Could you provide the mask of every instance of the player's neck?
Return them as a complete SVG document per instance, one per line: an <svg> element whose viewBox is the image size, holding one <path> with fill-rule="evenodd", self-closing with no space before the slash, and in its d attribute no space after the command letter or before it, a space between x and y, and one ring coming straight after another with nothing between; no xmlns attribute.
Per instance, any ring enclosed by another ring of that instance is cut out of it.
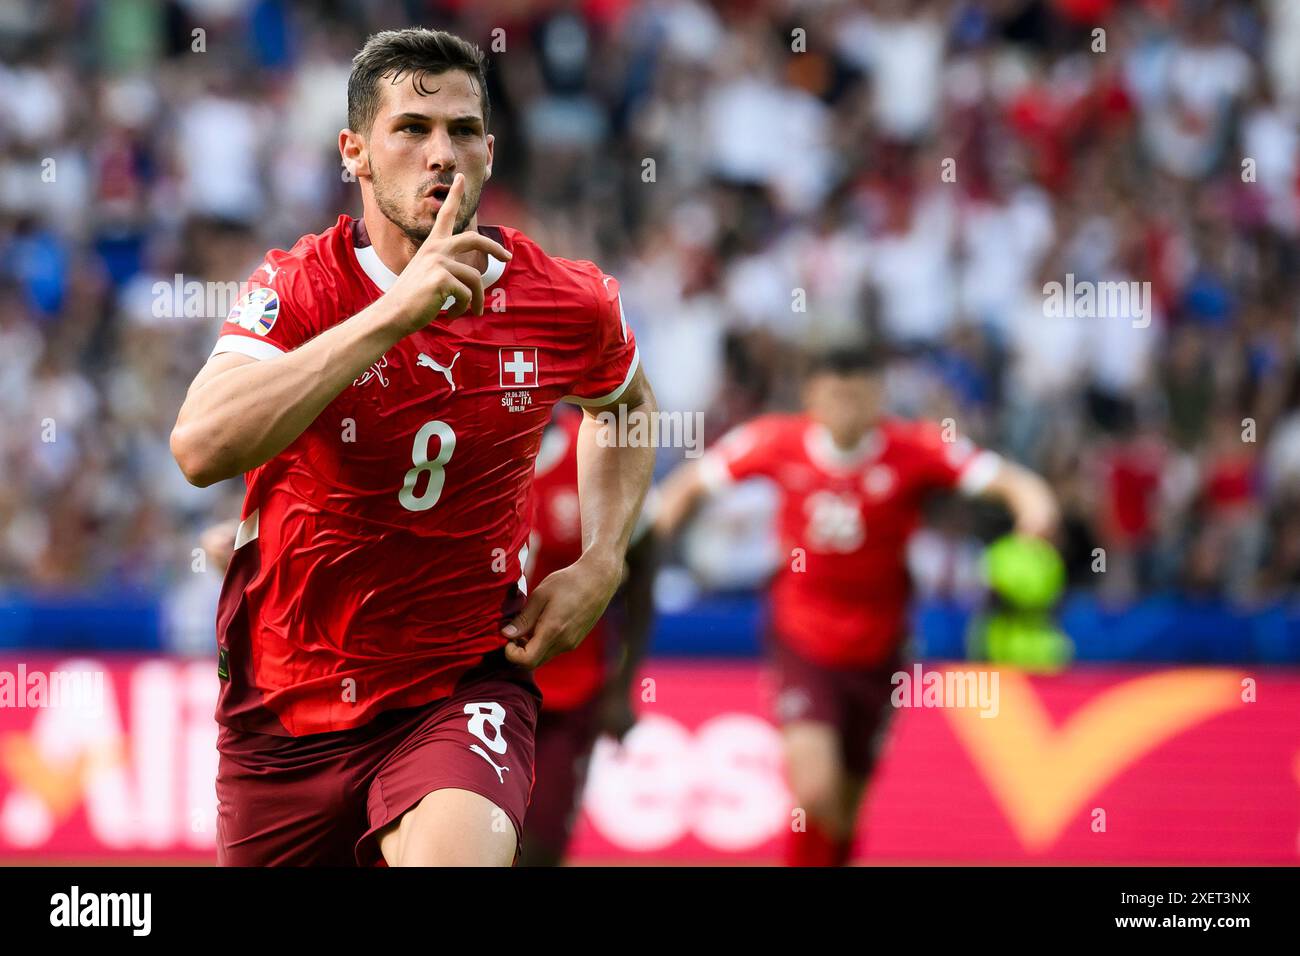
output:
<svg viewBox="0 0 1300 956"><path fill-rule="evenodd" d="M832 449L837 452L851 454L859 452L873 441L876 428L874 422L871 427L852 435L836 435L824 426L821 426L826 439Z"/></svg>
<svg viewBox="0 0 1300 956"><path fill-rule="evenodd" d="M828 461L836 465L846 465L859 460L872 453L879 441L878 430L875 424L856 436L838 437L833 434L830 429L818 422L812 433L813 444L821 449L820 454Z"/></svg>
<svg viewBox="0 0 1300 956"><path fill-rule="evenodd" d="M383 265L395 274L400 275L418 249L418 244L380 212L367 209L363 214L365 228L371 244ZM473 251L455 258L484 273L488 265L487 257L483 252ZM476 214L466 227L466 231L476 231L478 227Z"/></svg>

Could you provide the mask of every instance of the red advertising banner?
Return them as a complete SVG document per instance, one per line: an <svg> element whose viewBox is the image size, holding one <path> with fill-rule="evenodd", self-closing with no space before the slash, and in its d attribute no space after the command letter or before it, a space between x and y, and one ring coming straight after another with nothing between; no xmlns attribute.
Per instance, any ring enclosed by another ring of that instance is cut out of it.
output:
<svg viewBox="0 0 1300 956"><path fill-rule="evenodd" d="M1207 668L1077 669L1049 678L999 669L981 697L955 703L950 695L964 664L911 673L864 810L858 860L887 863L1297 864L1300 856L1300 672ZM0 860L207 862L213 859L216 679L207 660L0 659ZM643 669L641 720L622 747L602 740L594 757L572 855L575 863L759 863L779 861L781 842L797 812L783 780L779 733L769 719L763 671L753 664L655 660Z"/></svg>
<svg viewBox="0 0 1300 956"><path fill-rule="evenodd" d="M950 863L1297 864L1300 856L1300 674L1288 670L1154 669L1076 669L1054 677L1030 677L1012 670L997 670L997 708L921 706L899 707L863 811L856 856L869 863ZM782 782L779 734L769 721L762 670L756 667L655 662L646 668L656 700L622 749L602 740L595 757L573 853L588 860L636 859L681 862L778 860L782 840L792 823L792 801Z"/></svg>
<svg viewBox="0 0 1300 956"><path fill-rule="evenodd" d="M60 862L82 860L117 862L119 857L208 861L214 860L216 726L213 720L218 684L212 663L164 659L0 659L0 854L10 859L40 857ZM34 698L37 685L46 688L44 703Z"/></svg>

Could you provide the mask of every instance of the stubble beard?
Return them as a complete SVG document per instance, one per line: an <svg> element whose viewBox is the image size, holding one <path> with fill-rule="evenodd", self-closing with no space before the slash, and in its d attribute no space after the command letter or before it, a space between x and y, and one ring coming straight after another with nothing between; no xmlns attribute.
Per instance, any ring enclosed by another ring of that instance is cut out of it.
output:
<svg viewBox="0 0 1300 956"><path fill-rule="evenodd" d="M376 203L380 212L391 222L418 248L427 238L432 229L433 221L426 223L416 219L404 210L401 202L395 191L387 188L385 179L372 167L371 181ZM457 234L465 231L476 212L481 193L481 186L471 194L468 190L462 198L461 207L452 233ZM420 201L435 184L450 186L454 176L439 176L422 182L415 191L414 196L416 202Z"/></svg>

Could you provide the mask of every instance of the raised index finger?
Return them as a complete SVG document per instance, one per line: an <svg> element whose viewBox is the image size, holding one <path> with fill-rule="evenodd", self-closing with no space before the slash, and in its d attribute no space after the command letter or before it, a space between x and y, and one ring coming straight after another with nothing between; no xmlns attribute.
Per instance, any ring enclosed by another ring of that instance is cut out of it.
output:
<svg viewBox="0 0 1300 956"><path fill-rule="evenodd" d="M430 235L443 239L448 238L452 235L464 191L464 175L458 172L454 178L445 200L437 213Z"/></svg>

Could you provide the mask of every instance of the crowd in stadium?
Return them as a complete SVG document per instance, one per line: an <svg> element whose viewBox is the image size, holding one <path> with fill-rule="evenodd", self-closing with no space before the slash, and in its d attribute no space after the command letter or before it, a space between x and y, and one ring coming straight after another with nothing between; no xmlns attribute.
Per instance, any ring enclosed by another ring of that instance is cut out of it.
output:
<svg viewBox="0 0 1300 956"><path fill-rule="evenodd" d="M361 207L336 151L351 55L366 34L396 24L446 26L490 52L491 131L505 144L479 213L483 222L521 225L553 254L592 259L616 276L662 408L705 411L706 443L761 410L796 407L806 355L829 345L860 344L888 351L890 404L903 415L953 419L961 432L1038 470L1052 482L1067 516L1061 543L1074 585L1120 599L1167 588L1250 603L1274 600L1300 581L1300 376L1297 359L1300 198L1300 5L1280 0L1001 0L582 3L288 3L278 0L16 4L0 23L0 396L0 584L8 589L187 588L199 530L238 511L242 487L190 488L171 459L167 438L186 385L209 351L224 314L174 307L176 283L243 281L268 247L283 247ZM924 589L969 588L975 524L940 509L914 560ZM1045 284L1134 281L1150 292L1150 314L1059 316L1045 308ZM749 567L748 531L727 537L720 518L706 564Z"/></svg>

